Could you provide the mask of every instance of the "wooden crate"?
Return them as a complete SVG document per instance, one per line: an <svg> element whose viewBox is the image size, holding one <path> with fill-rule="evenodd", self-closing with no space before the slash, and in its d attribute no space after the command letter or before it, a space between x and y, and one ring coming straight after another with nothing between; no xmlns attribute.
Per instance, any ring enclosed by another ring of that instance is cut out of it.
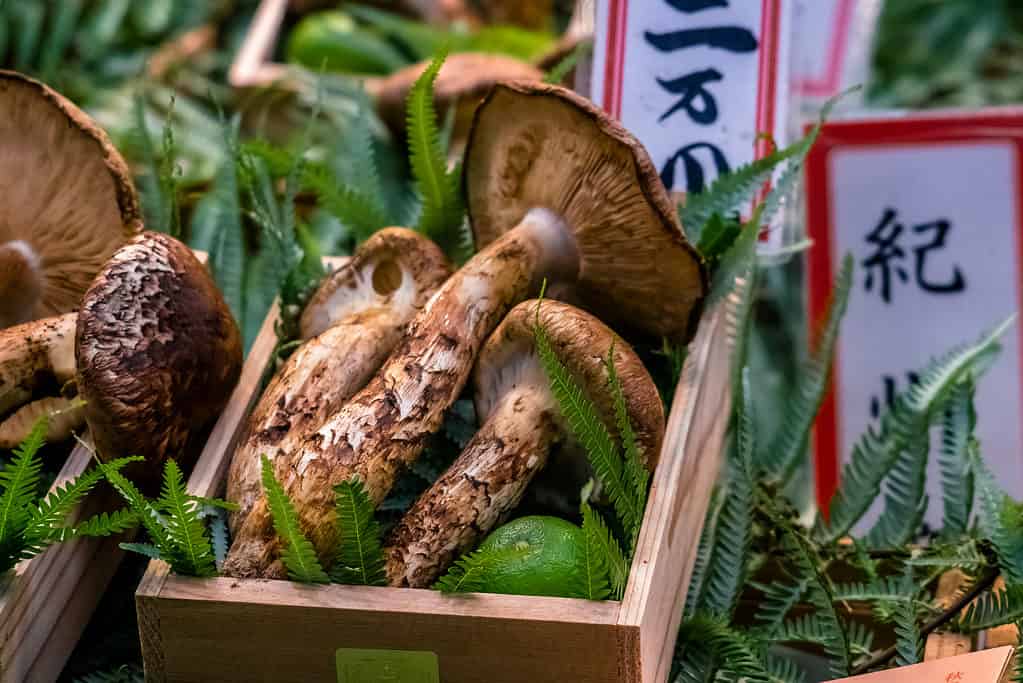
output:
<svg viewBox="0 0 1023 683"><path fill-rule="evenodd" d="M569 680L579 683L652 683L666 680L700 533L722 457L722 445L730 411L729 391L734 302L729 300L704 316L678 385L626 592L621 602L488 594L446 595L430 590L332 585L312 586L277 580L200 579L170 575L166 563L152 561L138 589L136 599L147 681L336 681L335 652L340 648L428 651L437 654L441 679L446 683L510 683ZM206 496L222 494L231 456L240 437L243 422L255 404L260 381L274 346L274 319L268 317L246 363L238 389L214 430L188 484L193 493Z"/></svg>
<svg viewBox="0 0 1023 683"><path fill-rule="evenodd" d="M76 645L119 565L124 553L118 545L135 532L105 538L80 538L52 546L33 558L21 562L0 580L0 681L9 682L56 680ZM124 507L121 498L110 489L100 486L89 495L69 518L70 524L98 513ZM92 454L84 445L76 444L56 477L52 489L83 474L91 464ZM206 253L197 251L196 255L204 265L209 257Z"/></svg>

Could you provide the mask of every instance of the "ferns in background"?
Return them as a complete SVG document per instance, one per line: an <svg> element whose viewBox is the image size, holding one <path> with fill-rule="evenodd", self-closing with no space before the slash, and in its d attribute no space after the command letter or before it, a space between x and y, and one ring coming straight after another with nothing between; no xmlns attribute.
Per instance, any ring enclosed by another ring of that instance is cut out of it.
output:
<svg viewBox="0 0 1023 683"><path fill-rule="evenodd" d="M48 421L45 415L35 423L29 435L13 452L13 457L0 472L0 571L6 572L22 560L35 556L52 544L65 541L78 536L107 536L133 528L138 521L134 512L123 510L99 514L72 526L64 526L66 519L76 506L103 477L103 470L93 468L75 479L54 486L44 497L38 494L43 463L38 453L44 444ZM102 466L112 471L118 471L136 458L123 458Z"/></svg>

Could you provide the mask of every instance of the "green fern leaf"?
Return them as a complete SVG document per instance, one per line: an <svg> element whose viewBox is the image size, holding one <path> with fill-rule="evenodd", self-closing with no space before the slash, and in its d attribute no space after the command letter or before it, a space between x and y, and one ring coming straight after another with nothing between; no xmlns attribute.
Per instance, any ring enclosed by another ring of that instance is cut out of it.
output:
<svg viewBox="0 0 1023 683"><path fill-rule="evenodd" d="M918 663L922 660L923 640L916 619L915 603L910 600L902 600L894 613L896 640L896 656L895 661L897 666L906 666ZM907 566L902 578L901 587L904 596L912 596L916 594L917 588L913 576L911 567Z"/></svg>
<svg viewBox="0 0 1023 683"><path fill-rule="evenodd" d="M356 244L363 242L378 230L389 224L386 212L377 198L344 185L324 166L312 166L307 173L306 182L316 194L320 205L339 220L355 237Z"/></svg>
<svg viewBox="0 0 1023 683"><path fill-rule="evenodd" d="M446 51L442 50L418 79L410 92L407 102L407 133L410 163L415 184L422 201L422 206L417 229L435 242L449 255L455 255L464 242L462 231L465 211L461 193L461 176L457 169L449 174L447 170L447 160L441 145L433 99L433 85L447 55Z"/></svg>
<svg viewBox="0 0 1023 683"><path fill-rule="evenodd" d="M802 598L806 591L809 584L809 579L805 578L794 584L775 582L768 584L755 583L751 584L765 595L761 600L755 617L759 628L770 637L774 636L781 628L786 617L792 609Z"/></svg>
<svg viewBox="0 0 1023 683"><path fill-rule="evenodd" d="M127 551L137 553L154 560L165 560L160 551L155 545L143 543L130 543L124 542L119 544L120 548Z"/></svg>
<svg viewBox="0 0 1023 683"><path fill-rule="evenodd" d="M806 673L799 668L793 660L780 656L769 653L765 659L765 667L771 679L772 683L804 683L806 679Z"/></svg>
<svg viewBox="0 0 1023 683"><path fill-rule="evenodd" d="M974 474L979 503L977 513L978 526L986 538L991 541L998 559L998 564L1008 583L1023 585L1023 511L1003 490L978 453L973 453L971 457L971 469Z"/></svg>
<svg viewBox="0 0 1023 683"><path fill-rule="evenodd" d="M713 550L716 527L716 521L719 515L720 505L716 488L712 493L708 512L701 535L686 597L683 618L687 619L696 613L706 577L711 555Z"/></svg>
<svg viewBox="0 0 1023 683"><path fill-rule="evenodd" d="M780 623L770 636L771 642L812 644L824 647L831 643L832 635L830 628L825 619L820 618L814 614L802 614Z"/></svg>
<svg viewBox="0 0 1023 683"><path fill-rule="evenodd" d="M875 548L900 548L912 540L918 533L928 506L929 500L925 490L929 447L929 440L925 437L908 445L897 458L885 481L884 507L882 513L868 533L866 541L869 546Z"/></svg>
<svg viewBox="0 0 1023 683"><path fill-rule="evenodd" d="M970 466L971 454L977 447L974 433L976 418L973 401L974 387L972 382L964 381L957 386L950 399L943 418L941 446L938 458L941 474L941 483L943 499L943 513L942 534L949 538L961 536L968 528L974 497L973 472Z"/></svg>
<svg viewBox="0 0 1023 683"><path fill-rule="evenodd" d="M374 507L361 481L354 478L347 482L343 482L334 488L337 514L340 530L335 560L331 575L332 581L348 584L363 585L386 585L384 566L385 562L381 544L381 529L374 516Z"/></svg>
<svg viewBox="0 0 1023 683"><path fill-rule="evenodd" d="M708 649L693 645L682 648L680 653L677 645L672 669L676 672L672 679L673 683L710 683L716 679L717 672L716 659Z"/></svg>
<svg viewBox="0 0 1023 683"><path fill-rule="evenodd" d="M982 595L967 607L960 620L959 626L963 631L974 632L988 629L1023 620L1023 584L1013 584L999 590L991 591Z"/></svg>
<svg viewBox="0 0 1023 683"><path fill-rule="evenodd" d="M714 306L732 294L735 288L737 278L742 277L755 278L756 270L756 248L758 231L752 222L745 225L729 248L725 251L712 271L710 291L707 300L707 306Z"/></svg>
<svg viewBox="0 0 1023 683"><path fill-rule="evenodd" d="M677 642L685 649L692 647L706 649L720 666L727 680L744 680L750 683L771 683L771 677L765 666L760 648L752 642L748 635L733 628L726 622L720 618L698 613L681 624Z"/></svg>
<svg viewBox="0 0 1023 683"><path fill-rule="evenodd" d="M141 518L131 509L122 509L111 512L101 512L70 528L61 530L62 534L57 540L61 541L76 537L106 537L127 531L138 526Z"/></svg>
<svg viewBox="0 0 1023 683"><path fill-rule="evenodd" d="M628 566L626 558L620 546L609 530L601 515L585 502L581 506L583 536L586 544L585 588L580 594L587 599L602 600L610 596L621 600L628 577Z"/></svg>
<svg viewBox="0 0 1023 683"><path fill-rule="evenodd" d="M608 356L604 362L608 375L608 386L612 395L617 429L620 437L624 456L623 472L626 484L631 488L631 495L639 510L645 510L649 486L650 474L644 463L643 454L640 450L627 410L624 392L614 361L614 343L612 343ZM630 555L634 552L639 530L638 526L632 532L629 542Z"/></svg>
<svg viewBox="0 0 1023 683"><path fill-rule="evenodd" d="M869 508L879 493L882 482L907 445L926 439L930 423L960 378L970 371L978 360L987 357L997 346L997 341L1011 322L1011 318L975 343L961 346L929 363L920 376L920 381L903 394L897 397L893 408L882 414L879 431L869 427L854 447L851 458L843 469L840 487L830 503L828 521L818 518L815 533L819 540L826 543L834 542L843 537Z"/></svg>
<svg viewBox="0 0 1023 683"><path fill-rule="evenodd" d="M329 578L321 566L311 543L301 530L297 514L292 503L283 488L274 475L273 466L265 454L262 458L262 482L273 521L275 531L284 543L282 558L289 576L292 580L307 583L329 583Z"/></svg>
<svg viewBox="0 0 1023 683"><path fill-rule="evenodd" d="M215 280L236 320L243 321L245 293L244 284L246 265L245 235L242 221L237 171L239 118L235 116L230 122L221 123L224 137L224 161L216 177L210 194L211 216L207 216L197 211L193 219L193 231L198 226L194 225L198 221L212 221L214 233L209 249L209 264Z"/></svg>
<svg viewBox="0 0 1023 683"><path fill-rule="evenodd" d="M36 498L36 492L39 485L42 463L39 452L45 442L45 436L48 425L48 418L44 415L38 419L27 437L13 452L13 458L0 472L0 555L3 559L3 569L9 568L20 555L25 544L25 529L31 518L30 511Z"/></svg>
<svg viewBox="0 0 1023 683"><path fill-rule="evenodd" d="M582 444L595 473L607 491L619 520L628 538L632 538L640 526L644 511L635 498L634 488L627 482L621 457L614 439L601 419L598 411L557 355L545 329L538 322L534 330L537 352L553 393L573 435Z"/></svg>
<svg viewBox="0 0 1023 683"><path fill-rule="evenodd" d="M463 556L450 567L447 573L436 582L433 587L444 593L490 592L490 575L494 567L524 559L531 550L510 546L494 550L478 550Z"/></svg>
<svg viewBox="0 0 1023 683"><path fill-rule="evenodd" d="M163 480L161 494L156 503L157 508L165 513L167 536L175 550L171 560L172 568L179 574L203 577L216 575L212 546L199 513L199 505L188 496L183 475L175 460L169 458L164 465Z"/></svg>
<svg viewBox="0 0 1023 683"><path fill-rule="evenodd" d="M730 451L728 488L716 525L716 537L704 583L704 591L698 604L699 610L727 618L731 617L746 579L754 503L754 483L752 477L752 457L755 446L754 419L747 367L742 374L742 390L736 398L736 438Z"/></svg>
<svg viewBox="0 0 1023 683"><path fill-rule="evenodd" d="M565 56L546 73L544 78L544 82L557 85L562 83L565 79L572 71L583 57L587 56L592 49L592 41L586 40L580 42L569 54Z"/></svg>
<svg viewBox="0 0 1023 683"><path fill-rule="evenodd" d="M811 356L800 371L794 392L787 404L781 427L775 437L759 458L770 479L780 484L787 483L804 457L810 432L826 392L830 376L833 354L841 322L846 310L853 280L853 260L851 255L847 254L834 284L829 302Z"/></svg>
<svg viewBox="0 0 1023 683"><path fill-rule="evenodd" d="M97 465L103 471L106 479L128 503L130 509L142 524L153 543L159 548L167 559L173 554L174 547L166 530L163 516L156 506L152 503L125 477L117 469L99 461Z"/></svg>
<svg viewBox="0 0 1023 683"><path fill-rule="evenodd" d="M226 515L224 511L219 508L207 508L210 512L210 535L216 569L219 572L223 565L230 546L229 534Z"/></svg>
<svg viewBox="0 0 1023 683"><path fill-rule="evenodd" d="M861 658L870 657L873 653L875 634L867 625L855 620L850 620L846 622L847 626L847 639L849 650L854 662Z"/></svg>
<svg viewBox="0 0 1023 683"><path fill-rule="evenodd" d="M1017 633L1021 634L1018 638L1017 646L1015 648L1013 669L1011 679L1012 683L1023 683L1023 620L1018 620L1015 625Z"/></svg>

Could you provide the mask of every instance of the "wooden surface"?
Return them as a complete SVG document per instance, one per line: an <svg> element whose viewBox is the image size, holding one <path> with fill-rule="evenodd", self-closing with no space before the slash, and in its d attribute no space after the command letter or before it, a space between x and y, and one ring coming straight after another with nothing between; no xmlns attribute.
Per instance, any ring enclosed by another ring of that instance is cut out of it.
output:
<svg viewBox="0 0 1023 683"><path fill-rule="evenodd" d="M697 541L721 457L721 445L728 413L729 341L727 316L721 311L706 315L679 383L624 602L481 594L449 596L426 590L331 585L314 587L280 581L193 578L170 576L164 563L153 561L135 594L147 681L336 681L334 653L340 647L428 650L437 653L444 683L513 683L569 680L575 683L649 683L665 681ZM217 423L189 482L189 490L198 495L219 495L244 422L255 401L274 343L272 318L267 320L249 356L230 406Z"/></svg>

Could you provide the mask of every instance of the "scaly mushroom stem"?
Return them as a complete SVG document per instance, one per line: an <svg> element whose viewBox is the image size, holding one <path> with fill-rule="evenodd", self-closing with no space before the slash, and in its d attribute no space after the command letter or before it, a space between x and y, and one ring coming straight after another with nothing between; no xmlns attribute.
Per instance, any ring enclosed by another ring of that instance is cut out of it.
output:
<svg viewBox="0 0 1023 683"><path fill-rule="evenodd" d="M402 342L372 381L293 453L275 460L275 471L295 506L304 529L324 562L329 564L336 535L333 486L358 474L372 499L378 504L391 489L399 472L419 456L429 436L439 429L446 411L462 392L482 343L509 309L531 294L543 276L573 281L577 274L578 256L569 230L557 215L545 210L533 210L515 227L476 255L441 287L412 322ZM265 504L257 504L242 526L225 562L224 573L231 576L279 578L283 569L275 562L277 542Z"/></svg>
<svg viewBox="0 0 1023 683"><path fill-rule="evenodd" d="M85 425L84 405L63 397L46 397L24 405L0 424L0 449L11 449L16 447L28 437L39 418L45 415L49 418L45 438L48 443L55 443L68 439L74 431Z"/></svg>
<svg viewBox="0 0 1023 683"><path fill-rule="evenodd" d="M420 588L432 585L454 560L472 548L511 511L517 506L533 476L545 466L552 444L561 438L562 430L556 418L557 408L549 391L526 387L520 390L509 392L451 466L416 502L391 533L385 553L389 585Z"/></svg>
<svg viewBox="0 0 1023 683"><path fill-rule="evenodd" d="M70 313L59 316L30 322L0 330L0 415L5 413L29 400L41 379L50 373L60 384L72 379L75 373L75 361L74 344L77 314Z"/></svg>
<svg viewBox="0 0 1023 683"><path fill-rule="evenodd" d="M5 328L31 320L43 288L43 279L39 257L29 244L21 239L0 244L0 328Z"/></svg>

